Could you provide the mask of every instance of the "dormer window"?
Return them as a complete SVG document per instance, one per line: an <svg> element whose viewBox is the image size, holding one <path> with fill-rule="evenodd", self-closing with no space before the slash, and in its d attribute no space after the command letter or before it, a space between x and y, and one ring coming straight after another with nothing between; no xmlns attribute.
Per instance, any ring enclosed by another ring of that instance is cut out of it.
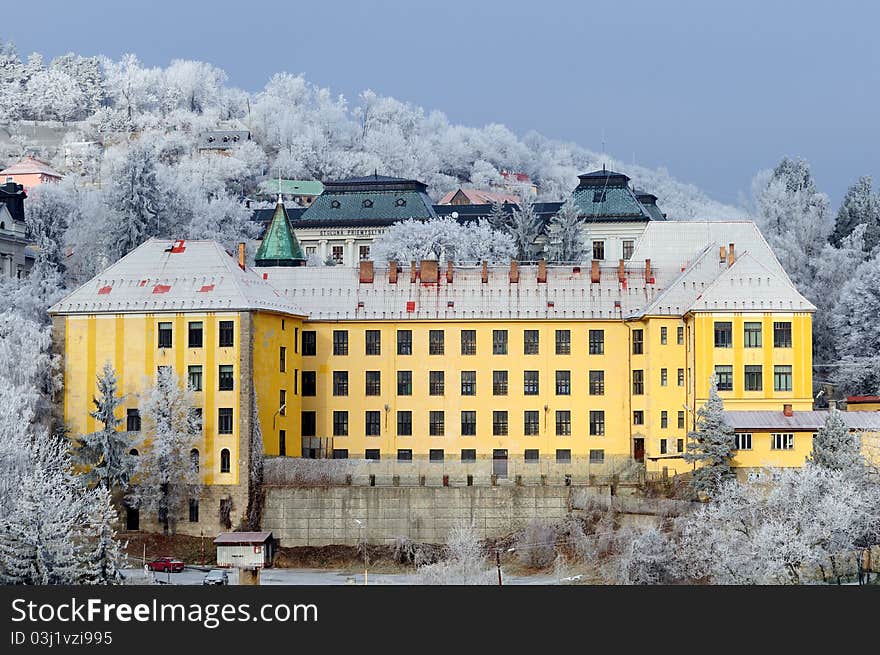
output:
<svg viewBox="0 0 880 655"><path fill-rule="evenodd" d="M373 201L368 199L367 199L362 202L362 206L365 208L371 208L373 205Z"/></svg>
<svg viewBox="0 0 880 655"><path fill-rule="evenodd" d="M210 143L214 141L214 137L212 136L208 136L207 139L208 142Z"/></svg>
<svg viewBox="0 0 880 655"><path fill-rule="evenodd" d="M602 203L606 201L606 191L602 190L600 191L595 191L593 197L593 203Z"/></svg>
<svg viewBox="0 0 880 655"><path fill-rule="evenodd" d="M337 200L332 200L331 203L331 208L337 209L341 206L339 201Z"/></svg>
<svg viewBox="0 0 880 655"><path fill-rule="evenodd" d="M397 207L401 207L406 206L406 200L403 198L400 198L396 199L395 204Z"/></svg>

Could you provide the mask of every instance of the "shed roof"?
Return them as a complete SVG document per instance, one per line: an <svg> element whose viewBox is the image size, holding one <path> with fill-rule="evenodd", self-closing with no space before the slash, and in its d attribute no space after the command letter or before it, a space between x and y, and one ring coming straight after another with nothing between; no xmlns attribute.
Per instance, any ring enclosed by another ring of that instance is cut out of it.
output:
<svg viewBox="0 0 880 655"><path fill-rule="evenodd" d="M256 531L254 532L228 532L220 533L212 542L217 545L239 545L262 544L272 539L272 531Z"/></svg>
<svg viewBox="0 0 880 655"><path fill-rule="evenodd" d="M781 411L724 411L727 423L737 430L770 430L815 431L823 426L830 412L826 410L794 411L791 416L787 416ZM855 412L840 412L841 417L850 429L858 431L880 431L880 411L857 411Z"/></svg>

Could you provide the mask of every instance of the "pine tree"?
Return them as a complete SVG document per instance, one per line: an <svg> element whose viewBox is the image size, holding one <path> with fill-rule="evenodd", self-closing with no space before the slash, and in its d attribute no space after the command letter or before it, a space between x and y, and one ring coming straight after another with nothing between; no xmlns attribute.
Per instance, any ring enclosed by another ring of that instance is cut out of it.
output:
<svg viewBox="0 0 880 655"><path fill-rule="evenodd" d="M816 433L813 439L813 448L809 459L816 464L834 470L847 470L858 471L864 467L864 459L861 453L861 438L859 434L850 431L841 414L838 410L832 408L824 424Z"/></svg>
<svg viewBox="0 0 880 655"><path fill-rule="evenodd" d="M585 222L580 216L580 210L570 195L551 220L548 229L550 243L548 248L549 260L557 262L579 262L584 258L585 250L585 243L583 229Z"/></svg>
<svg viewBox="0 0 880 655"><path fill-rule="evenodd" d="M157 179L157 171L158 163L153 149L147 144L138 143L131 146L114 171L105 198L108 207L114 216L107 236L112 259L118 259L140 244L149 237L159 235L162 231L160 212L163 202Z"/></svg>
<svg viewBox="0 0 880 655"><path fill-rule="evenodd" d="M504 230L508 224L509 218L508 212L505 212L503 200L497 199L492 202L488 221L493 230Z"/></svg>
<svg viewBox="0 0 880 655"><path fill-rule="evenodd" d="M262 517L263 499L264 465L264 444L259 421L252 421L248 456L250 464L249 469L248 505L246 513L247 519L247 529L251 531L259 531ZM254 416L258 416L258 407L256 391L252 386L251 394L252 412Z"/></svg>
<svg viewBox="0 0 880 655"><path fill-rule="evenodd" d="M834 245L839 247L845 237L849 236L858 225L862 224L866 225L864 248L866 252L871 252L880 242L880 196L874 193L872 187L872 177L863 175L856 183L849 187L840 207L836 218L834 230L830 237L830 242Z"/></svg>
<svg viewBox="0 0 880 655"><path fill-rule="evenodd" d="M534 205L529 198L524 195L520 201L518 207L514 208L508 223L509 234L513 237L516 250L516 258L520 261L531 261L536 253L535 242L541 232L541 223L535 212Z"/></svg>
<svg viewBox="0 0 880 655"><path fill-rule="evenodd" d="M118 519L117 511L114 509L110 492L101 486L89 491L86 500L88 505L83 528L85 537L80 558L79 584L104 585L122 584L122 574L120 570L126 560L124 545L117 540L115 531L112 526Z"/></svg>
<svg viewBox="0 0 880 655"><path fill-rule="evenodd" d="M145 391L140 403L140 410L143 420L143 442L135 477L135 489L131 499L147 510L156 511L166 533L173 533L177 518L191 499L197 498L200 492L199 473L193 465L190 454L197 442L197 427L190 409L194 404L191 391L181 387L178 376L172 367L162 367L158 372L155 386Z"/></svg>
<svg viewBox="0 0 880 655"><path fill-rule="evenodd" d="M129 454L133 445L130 433L118 430L123 421L116 414L118 408L122 405L123 399L119 396L116 372L108 361L97 378L98 396L92 399L96 409L89 414L104 426L99 431L81 436L78 440L77 459L88 468L84 476L96 484L110 491L127 489L135 466L134 458Z"/></svg>
<svg viewBox="0 0 880 655"><path fill-rule="evenodd" d="M880 323L876 320L880 312L880 254L860 264L851 275L851 279L844 285L835 309L833 325L837 332L839 360L834 375L834 380L844 394L880 394Z"/></svg>
<svg viewBox="0 0 880 655"><path fill-rule="evenodd" d="M710 394L707 403L697 411L695 430L688 433L688 442L684 459L697 465L691 481L691 487L694 492L712 495L727 480L734 476L730 465L735 445L734 429L725 421L723 402L718 393L714 378L710 387Z"/></svg>

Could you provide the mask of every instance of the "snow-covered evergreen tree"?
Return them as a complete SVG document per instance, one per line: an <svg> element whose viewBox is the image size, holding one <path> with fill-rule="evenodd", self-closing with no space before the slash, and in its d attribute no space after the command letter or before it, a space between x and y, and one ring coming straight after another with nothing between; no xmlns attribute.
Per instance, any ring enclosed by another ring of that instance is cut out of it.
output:
<svg viewBox="0 0 880 655"><path fill-rule="evenodd" d="M573 198L569 196L551 220L548 227L548 235L549 239L548 252L549 260L557 262L581 262L585 256L584 219L579 216L580 212Z"/></svg>
<svg viewBox="0 0 880 655"><path fill-rule="evenodd" d="M865 252L871 252L880 242L880 196L873 191L871 176L862 176L856 183L849 187L838 211L833 232L830 236L831 243L836 246L840 246L844 238L850 235L858 225L866 225L864 244Z"/></svg>
<svg viewBox="0 0 880 655"><path fill-rule="evenodd" d="M832 408L824 424L814 435L813 444L810 460L816 464L833 470L856 471L864 469L865 461L861 451L862 445L861 435L850 431L841 414L838 410Z"/></svg>
<svg viewBox="0 0 880 655"><path fill-rule="evenodd" d="M724 481L730 479L733 475L730 463L732 458L735 444L734 429L725 421L723 402L718 393L716 383L713 377L710 387L709 397L705 405L697 410L695 430L688 433L688 441L684 459L696 464L690 487L696 492L712 496Z"/></svg>
<svg viewBox="0 0 880 655"><path fill-rule="evenodd" d="M470 262L486 260L492 262L508 261L514 253L513 241L509 235L493 230L485 220L463 226L453 219L444 218L425 221L409 220L395 223L374 241L372 249L373 257L378 261L390 261L405 262L428 260Z"/></svg>
<svg viewBox="0 0 880 655"><path fill-rule="evenodd" d="M249 457L248 504L246 512L247 530L256 531L260 529L262 517L264 472L264 443L259 421L252 421L250 434L248 459ZM258 404L256 389L252 385L251 394L252 411L254 416L258 416Z"/></svg>
<svg viewBox="0 0 880 655"><path fill-rule="evenodd" d="M139 405L142 418L143 438L134 482L135 486L132 499L145 509L156 512L165 532L174 532L177 519L191 499L197 499L200 494L200 474L191 463L190 453L197 443L197 428L194 424L190 409L194 404L191 391L181 386L178 375L172 367L162 367L157 374L156 384L144 392Z"/></svg>
<svg viewBox="0 0 880 655"><path fill-rule="evenodd" d="M520 261L531 261L537 256L535 242L541 233L542 227L540 220L535 212L534 204L530 198L524 195L520 200L517 207L513 209L512 213L508 222L508 231L514 242L516 259Z"/></svg>
<svg viewBox="0 0 880 655"><path fill-rule="evenodd" d="M149 237L158 235L162 232L161 215L164 202L157 178L157 161L153 149L148 144L136 143L129 147L120 160L110 169L110 184L105 195L105 201L112 213L112 220L107 227L110 231L108 237L112 258L118 259L139 245Z"/></svg>
<svg viewBox="0 0 880 655"><path fill-rule="evenodd" d="M880 312L880 254L862 263L852 274L851 278L843 287L836 307L833 324L837 331L838 351L840 355L833 377L843 394L864 394L871 395L880 393L880 323L876 320Z"/></svg>
<svg viewBox="0 0 880 655"><path fill-rule="evenodd" d="M124 544L117 540L113 524L119 519L109 491L102 487L97 487L86 494L86 510L84 514L83 530L86 538L82 543L78 559L80 569L77 584L106 585L120 584L122 580L121 568L125 562Z"/></svg>

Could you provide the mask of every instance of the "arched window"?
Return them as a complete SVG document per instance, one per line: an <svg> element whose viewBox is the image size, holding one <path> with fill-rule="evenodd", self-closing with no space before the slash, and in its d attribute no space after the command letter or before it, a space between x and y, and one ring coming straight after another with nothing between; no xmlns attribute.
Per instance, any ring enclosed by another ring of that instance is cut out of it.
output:
<svg viewBox="0 0 880 655"><path fill-rule="evenodd" d="M129 451L129 455L134 456L138 456L139 454L138 450L135 448L133 448Z"/></svg>
<svg viewBox="0 0 880 655"><path fill-rule="evenodd" d="M5 222L0 222L0 229L5 229Z"/></svg>
<svg viewBox="0 0 880 655"><path fill-rule="evenodd" d="M220 457L220 467L221 473L230 473L230 451L225 448L221 450Z"/></svg>
<svg viewBox="0 0 880 655"><path fill-rule="evenodd" d="M190 452L190 457L191 465L195 473L199 473L199 453L198 449L194 448Z"/></svg>

